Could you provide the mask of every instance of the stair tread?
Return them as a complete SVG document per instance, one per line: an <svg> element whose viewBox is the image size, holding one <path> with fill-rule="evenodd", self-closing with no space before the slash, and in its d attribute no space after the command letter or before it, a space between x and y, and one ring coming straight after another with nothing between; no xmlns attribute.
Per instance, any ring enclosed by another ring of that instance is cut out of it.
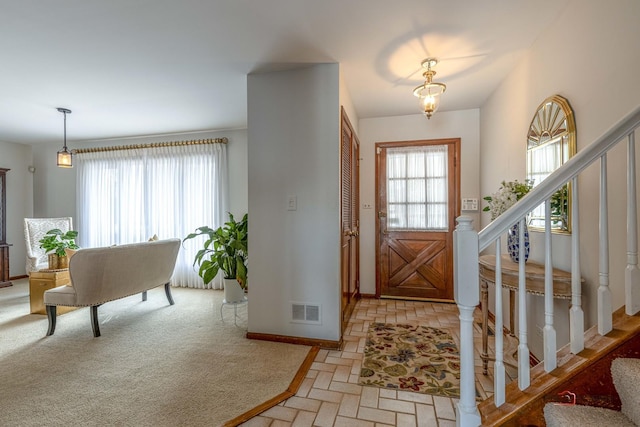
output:
<svg viewBox="0 0 640 427"><path fill-rule="evenodd" d="M545 419L548 427L564 427L569 426L592 427L600 427L607 425L619 427L636 427L636 425L627 418L623 413L609 409L589 406L573 405L561 405L549 403L544 406Z"/></svg>

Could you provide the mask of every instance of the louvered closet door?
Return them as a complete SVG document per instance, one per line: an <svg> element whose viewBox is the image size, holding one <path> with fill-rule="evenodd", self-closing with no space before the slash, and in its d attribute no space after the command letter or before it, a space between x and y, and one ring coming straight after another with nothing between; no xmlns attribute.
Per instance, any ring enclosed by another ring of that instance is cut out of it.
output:
<svg viewBox="0 0 640 427"><path fill-rule="evenodd" d="M378 216L376 229L378 246L377 255L377 289L380 296L442 300L453 300L453 232L455 228L455 218L459 213L459 173L457 165L460 143L459 139L444 140L418 141L377 144L377 204Z"/></svg>
<svg viewBox="0 0 640 427"><path fill-rule="evenodd" d="M355 305L359 292L359 165L359 143L347 116L342 108L341 133L341 284L342 330L344 330Z"/></svg>

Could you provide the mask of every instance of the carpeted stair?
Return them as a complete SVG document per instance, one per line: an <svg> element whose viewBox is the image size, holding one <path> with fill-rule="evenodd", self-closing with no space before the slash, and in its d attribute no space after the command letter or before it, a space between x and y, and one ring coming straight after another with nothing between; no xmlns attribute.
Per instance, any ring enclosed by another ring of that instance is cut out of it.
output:
<svg viewBox="0 0 640 427"><path fill-rule="evenodd" d="M626 358L618 358L613 360L611 367L613 382L622 404L620 411L588 406L574 405L563 405L551 403L546 404L544 408L544 415L547 427L564 427L569 426L592 427L614 426L629 427L640 426L640 359Z"/></svg>

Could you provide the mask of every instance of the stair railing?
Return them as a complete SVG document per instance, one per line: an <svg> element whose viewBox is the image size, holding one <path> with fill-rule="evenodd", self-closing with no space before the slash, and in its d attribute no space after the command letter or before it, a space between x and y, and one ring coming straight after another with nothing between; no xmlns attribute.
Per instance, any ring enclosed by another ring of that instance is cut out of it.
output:
<svg viewBox="0 0 640 427"><path fill-rule="evenodd" d="M457 219L458 224L454 236L454 280L455 298L460 314L460 358L461 364L460 399L456 409L457 426L472 427L480 425L481 420L476 401L473 326L473 313L479 303L479 253L494 243L496 254L495 283L495 331L494 401L497 408L505 402L505 380L502 333L503 325L502 302L502 277L500 261L501 237L512 226L519 222L520 241L524 241L524 226L527 214L545 202L545 325L543 330L545 371L549 372L557 367L556 331L554 327L550 198L559 189L570 181L572 186L572 218L571 253L572 297L569 313L570 326L570 349L574 354L584 350L584 315L582 304L579 249L580 243L578 175L599 159L600 165L599 253L599 286L597 292L598 333L604 335L611 331L613 310L609 280L609 259L607 189L607 152L622 141L627 140L627 266L625 272L625 301L627 314L632 315L640 311L640 272L638 265L637 216L635 154L635 131L640 125L640 106L591 144L579 152L551 174L524 197L478 233L473 228L471 218L462 216ZM527 340L527 318L524 245L520 245L518 305L518 385L521 391L530 386L529 350Z"/></svg>

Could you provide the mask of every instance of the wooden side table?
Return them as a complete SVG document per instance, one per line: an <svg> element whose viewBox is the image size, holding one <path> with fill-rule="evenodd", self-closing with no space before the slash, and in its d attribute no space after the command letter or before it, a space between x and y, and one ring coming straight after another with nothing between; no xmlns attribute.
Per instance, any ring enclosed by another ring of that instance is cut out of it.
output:
<svg viewBox="0 0 640 427"><path fill-rule="evenodd" d="M482 328L482 349L481 358L483 362L483 374L487 376L488 356L488 283L495 284L495 267L496 259L495 255L484 255L479 258L479 271L481 290ZM519 286L519 264L512 261L508 255L501 256L502 288L509 290L510 333L514 337L514 314L515 300L514 296ZM525 276L526 292L535 295L544 296L545 265L528 260L525 265ZM571 286L571 273L553 268L553 298L562 299L570 300L572 295ZM495 333L502 333L502 331L495 331Z"/></svg>
<svg viewBox="0 0 640 427"><path fill-rule="evenodd" d="M31 272L29 279L30 295L30 312L33 314L46 314L43 298L45 291L57 287L66 285L70 283L70 277L68 269L62 269L60 270L42 270ZM76 309L78 307L65 307L59 306L57 310L57 314L62 314Z"/></svg>

